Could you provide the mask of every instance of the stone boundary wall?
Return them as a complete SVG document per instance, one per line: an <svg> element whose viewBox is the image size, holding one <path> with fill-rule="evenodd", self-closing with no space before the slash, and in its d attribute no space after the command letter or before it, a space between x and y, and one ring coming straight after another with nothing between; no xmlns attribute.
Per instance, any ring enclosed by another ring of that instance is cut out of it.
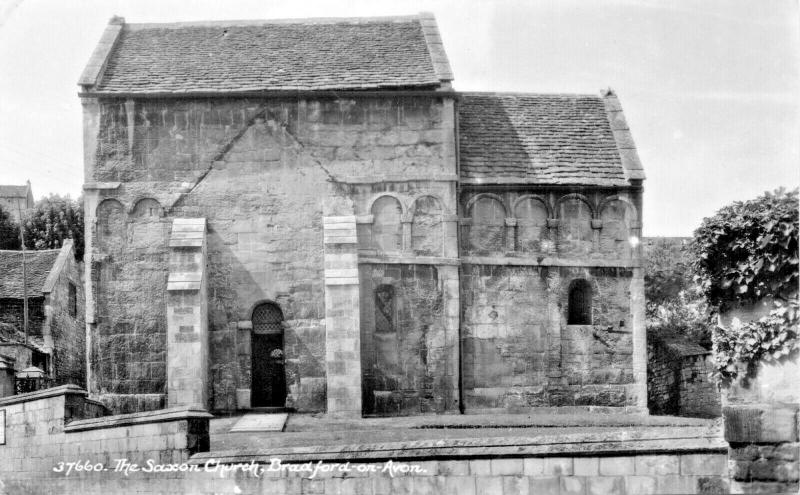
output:
<svg viewBox="0 0 800 495"><path fill-rule="evenodd" d="M123 475L113 471L117 459L151 459L157 463L179 463L188 460L190 455L209 448L208 421L211 415L202 410L189 408L175 408L145 413L96 417L106 412L100 403L87 399L85 391L72 384L31 393L0 399L0 422L5 414L5 444L0 445L0 494L36 494L85 493L96 486L99 493L119 493L124 487ZM68 477L65 472L69 467L66 463L87 461L94 467L100 462L107 471L95 472L73 470ZM95 476L101 476L104 481L98 483ZM63 472L54 472L60 465Z"/></svg>

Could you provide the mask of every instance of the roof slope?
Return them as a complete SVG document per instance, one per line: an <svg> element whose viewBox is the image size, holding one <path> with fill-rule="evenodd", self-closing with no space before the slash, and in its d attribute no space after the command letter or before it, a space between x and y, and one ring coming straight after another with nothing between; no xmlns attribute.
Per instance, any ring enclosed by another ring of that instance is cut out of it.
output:
<svg viewBox="0 0 800 495"><path fill-rule="evenodd" d="M0 197L9 198L23 198L27 197L28 193L28 187L30 186L24 185L20 186L12 185L0 185Z"/></svg>
<svg viewBox="0 0 800 495"><path fill-rule="evenodd" d="M79 83L96 93L160 94L167 93L226 93L243 91L361 89L437 86L453 78L432 15L422 14L418 16L350 19L307 19L272 21L240 21L162 24L126 24L119 18L113 18Z"/></svg>
<svg viewBox="0 0 800 495"><path fill-rule="evenodd" d="M61 250L56 248L51 250L31 251L25 251L26 270L25 277L28 297L41 297L45 282ZM0 291L0 298L23 298L22 251L0 250Z"/></svg>
<svg viewBox="0 0 800 495"><path fill-rule="evenodd" d="M629 175L626 170L630 164L629 153L621 154L619 140L622 135L631 136L623 119L620 131L614 128L608 114L609 104L604 97L589 95L567 95L464 93L459 104L460 174L465 183L489 183L520 182L535 184L594 185L615 186L628 184ZM616 120L622 120L621 111L614 110ZM616 97L609 93L614 101L611 107L618 108ZM638 162L633 149L633 158Z"/></svg>

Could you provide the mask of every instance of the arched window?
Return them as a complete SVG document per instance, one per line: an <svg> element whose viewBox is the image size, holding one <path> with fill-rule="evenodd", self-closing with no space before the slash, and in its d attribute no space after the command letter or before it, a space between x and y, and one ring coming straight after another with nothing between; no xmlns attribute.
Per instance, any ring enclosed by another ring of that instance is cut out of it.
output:
<svg viewBox="0 0 800 495"><path fill-rule="evenodd" d="M590 325L592 317L592 296L590 284L585 280L580 279L574 281L570 284L568 298L568 324L573 325Z"/></svg>

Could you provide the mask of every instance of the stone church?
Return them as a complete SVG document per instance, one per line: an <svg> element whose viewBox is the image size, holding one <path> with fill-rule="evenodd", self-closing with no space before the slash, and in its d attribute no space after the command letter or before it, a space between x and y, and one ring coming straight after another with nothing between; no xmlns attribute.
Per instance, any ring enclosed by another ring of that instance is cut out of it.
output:
<svg viewBox="0 0 800 495"><path fill-rule="evenodd" d="M640 248L643 171L617 97L609 90L599 95L458 93L434 18L422 13L409 17L135 24L112 18L80 79L85 153L87 382L90 393L119 413L195 404L219 412L269 407L350 416L522 412L538 407L602 407L641 410L646 406L644 295Z"/></svg>

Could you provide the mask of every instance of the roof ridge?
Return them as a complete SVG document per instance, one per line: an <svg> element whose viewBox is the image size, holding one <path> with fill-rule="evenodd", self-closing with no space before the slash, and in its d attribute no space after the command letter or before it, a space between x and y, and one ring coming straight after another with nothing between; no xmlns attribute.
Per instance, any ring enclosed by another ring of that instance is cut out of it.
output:
<svg viewBox="0 0 800 495"><path fill-rule="evenodd" d="M564 97L589 97L603 99L603 94L583 93L550 93L528 92L522 92L512 91L508 92L486 91L459 91L457 94L465 96L541 96Z"/></svg>
<svg viewBox="0 0 800 495"><path fill-rule="evenodd" d="M362 17L332 17L298 18L260 19L207 20L185 21L162 23L124 23L125 27L131 30L155 28L175 29L189 27L216 27L239 26L261 26L273 24L281 25L288 24L300 24L304 25L323 24L362 24L386 22L392 22L405 23L415 21L419 22L424 16L419 14L409 15Z"/></svg>
<svg viewBox="0 0 800 495"><path fill-rule="evenodd" d="M26 249L24 252L27 253L36 253L55 252L59 252L63 248L55 248L51 249ZM9 253L23 253L24 250L10 250L0 249L0 254Z"/></svg>

